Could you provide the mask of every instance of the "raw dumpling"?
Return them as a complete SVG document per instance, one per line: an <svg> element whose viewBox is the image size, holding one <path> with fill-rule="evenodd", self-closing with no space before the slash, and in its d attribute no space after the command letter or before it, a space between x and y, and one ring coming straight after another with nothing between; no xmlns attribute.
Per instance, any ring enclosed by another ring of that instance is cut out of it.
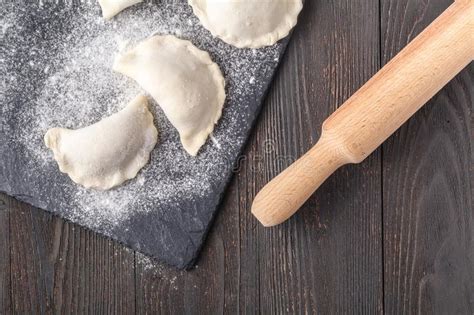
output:
<svg viewBox="0 0 474 315"><path fill-rule="evenodd" d="M137 81L157 102L162 108L167 117L180 134L181 141L186 151L192 156L196 156L199 150L213 130L215 125L220 118L225 100L225 82L219 67L212 61L208 53L200 50L190 42L169 35L167 36L154 36L143 41L130 51L117 57L114 63L114 70L123 74Z"/></svg>
<svg viewBox="0 0 474 315"><path fill-rule="evenodd" d="M158 133L153 122L153 115L149 112L147 98L139 95L122 110L90 126L81 129L73 130L61 128L49 129L44 138L46 146L52 150L61 171L68 174L73 181L88 188L95 188L105 190L121 184L128 179L134 178L140 169L148 162L150 154L156 143Z"/></svg>
<svg viewBox="0 0 474 315"><path fill-rule="evenodd" d="M144 0L98 0L99 3L102 9L102 14L105 19L109 19L111 18L126 8L141 2Z"/></svg>
<svg viewBox="0 0 474 315"><path fill-rule="evenodd" d="M234 1L212 0L188 0L194 12L200 20L204 27L210 31L213 35L220 38L227 43L240 48L258 48L275 44L279 40L287 36L292 28L296 25L297 17L303 6L302 0L244 0Z"/></svg>

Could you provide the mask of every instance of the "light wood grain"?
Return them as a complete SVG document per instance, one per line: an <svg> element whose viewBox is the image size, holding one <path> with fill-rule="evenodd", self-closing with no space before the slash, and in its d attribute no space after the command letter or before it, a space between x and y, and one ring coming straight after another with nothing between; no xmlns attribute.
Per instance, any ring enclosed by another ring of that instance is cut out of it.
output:
<svg viewBox="0 0 474 315"><path fill-rule="evenodd" d="M361 162L427 102L435 94L473 60L474 52L474 1L458 1L453 4L437 19L385 66L333 114L324 122L321 138L316 146L274 179L257 195L252 206L252 212L264 226L273 226L281 223L293 215L320 185L337 169L344 164Z"/></svg>

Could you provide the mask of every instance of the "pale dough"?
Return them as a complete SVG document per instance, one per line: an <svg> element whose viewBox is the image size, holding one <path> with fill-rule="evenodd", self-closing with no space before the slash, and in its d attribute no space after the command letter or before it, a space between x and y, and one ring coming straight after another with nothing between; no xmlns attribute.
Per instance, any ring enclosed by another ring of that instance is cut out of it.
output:
<svg viewBox="0 0 474 315"><path fill-rule="evenodd" d="M191 0L187 1L192 7L195 14L200 20L203 26L207 29L215 36L220 38L227 43L240 48L259 48L272 45L289 34L290 30L296 25L298 15L303 6L302 0Z"/></svg>
<svg viewBox="0 0 474 315"><path fill-rule="evenodd" d="M211 59L208 53L197 48L191 42L168 35L166 36L153 36L141 42L134 48L124 54L118 55L114 63L114 70L123 74L137 81L156 101L160 105L168 119L178 131L184 148L191 156L196 156L199 150L213 130L215 125L221 116L222 110L225 100L225 82L219 67Z"/></svg>
<svg viewBox="0 0 474 315"><path fill-rule="evenodd" d="M110 19L117 14L126 8L141 2L144 0L98 0L99 3L102 9L102 14L105 19Z"/></svg>
<svg viewBox="0 0 474 315"><path fill-rule="evenodd" d="M121 184L125 181L135 177L140 169L148 162L150 153L156 144L158 132L153 123L153 117L148 108L148 103L145 96L140 95L119 112L112 115L94 124L84 128L75 130L60 128L49 129L44 138L46 146L52 150L61 172L68 174L73 181L86 187L106 190Z"/></svg>

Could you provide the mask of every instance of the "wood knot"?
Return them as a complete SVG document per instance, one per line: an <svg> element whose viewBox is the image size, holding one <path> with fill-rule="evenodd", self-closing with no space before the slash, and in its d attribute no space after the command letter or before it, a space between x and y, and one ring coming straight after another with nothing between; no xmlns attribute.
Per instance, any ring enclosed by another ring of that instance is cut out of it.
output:
<svg viewBox="0 0 474 315"><path fill-rule="evenodd" d="M7 205L5 201L6 200L0 199L0 211L6 211L7 209Z"/></svg>

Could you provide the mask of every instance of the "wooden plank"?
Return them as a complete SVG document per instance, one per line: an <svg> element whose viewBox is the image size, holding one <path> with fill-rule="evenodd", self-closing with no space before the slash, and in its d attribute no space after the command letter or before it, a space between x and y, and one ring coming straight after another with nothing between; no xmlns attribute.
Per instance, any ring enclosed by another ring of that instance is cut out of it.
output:
<svg viewBox="0 0 474 315"><path fill-rule="evenodd" d="M386 314L474 314L474 260L473 183L474 141L472 125L473 120L474 80L472 64L432 100L383 146L383 194L384 216L384 276L385 306ZM387 62L450 4L449 0L410 1L405 0L381 0L383 63Z"/></svg>
<svg viewBox="0 0 474 315"><path fill-rule="evenodd" d="M283 225L268 229L262 228L249 212L251 203L258 189L296 158L317 142L322 121L379 69L379 12L378 1L306 1L304 11L286 57L271 89L260 120L250 143L244 179L239 181L241 212L241 273L240 309L250 312L269 313L309 313L318 312L323 314L377 312L382 310L382 259L380 154L376 153L361 165L346 167L335 174L306 204L297 215Z"/></svg>
<svg viewBox="0 0 474 315"><path fill-rule="evenodd" d="M134 253L114 242L103 238L91 232L66 222L43 211L11 199L10 223L11 229L11 286L13 310L17 313L132 313L135 305L134 274Z"/></svg>
<svg viewBox="0 0 474 315"><path fill-rule="evenodd" d="M6 314L11 313L11 301L10 278L10 241L9 237L10 233L9 225L10 199L9 197L3 194L0 194L0 314Z"/></svg>

